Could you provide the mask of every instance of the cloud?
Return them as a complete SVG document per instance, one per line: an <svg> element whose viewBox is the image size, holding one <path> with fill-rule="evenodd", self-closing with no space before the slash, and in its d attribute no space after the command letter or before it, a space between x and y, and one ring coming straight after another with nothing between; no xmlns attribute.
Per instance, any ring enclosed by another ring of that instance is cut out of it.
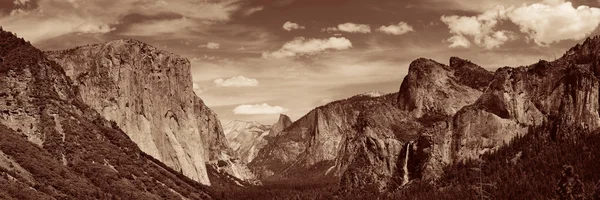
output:
<svg viewBox="0 0 600 200"><path fill-rule="evenodd" d="M284 44L279 50L271 52L263 52L262 57L267 59L272 58L281 59L281 58L298 56L301 55L311 55L328 50L343 50L348 49L352 47L352 43L347 39L343 37L331 37L328 39L306 39L302 37L298 37L293 40Z"/></svg>
<svg viewBox="0 0 600 200"><path fill-rule="evenodd" d="M264 8L264 6L255 6L257 7L252 7L245 10L243 14L246 16L248 16L260 11L262 11Z"/></svg>
<svg viewBox="0 0 600 200"><path fill-rule="evenodd" d="M561 0L547 0L542 3L537 3L517 8L509 15L510 20L520 26L520 31L527 34L529 39L531 39L538 45L543 46L564 40L577 40L585 38L595 30L600 23L600 9L586 6L573 7L572 3Z"/></svg>
<svg viewBox="0 0 600 200"><path fill-rule="evenodd" d="M526 35L528 40L533 40L538 46L546 46L550 44L564 40L577 40L582 39L588 36L600 26L600 9L586 6L573 7L572 3L561 0L544 0L543 2L530 4L523 4L518 7L508 7L498 6L494 8L476 16L442 16L441 21L447 25L452 36L445 41L450 43L449 47L469 47L472 40L476 45L488 49L496 48L509 41L516 39L515 34L507 30L496 30L499 24L503 22L511 22L521 28L518 30Z"/></svg>
<svg viewBox="0 0 600 200"><path fill-rule="evenodd" d="M236 76L238 77L234 77L227 79L219 78L215 80L214 81L215 85L219 86L220 87L255 87L259 85L259 83L257 79L249 78L242 76Z"/></svg>
<svg viewBox="0 0 600 200"><path fill-rule="evenodd" d="M471 46L471 44L469 40L468 39L461 35L455 35L450 38L445 41L447 41L451 43L449 46L451 48L456 48L460 47L467 48Z"/></svg>
<svg viewBox="0 0 600 200"><path fill-rule="evenodd" d="M206 44L198 46L202 48L213 49L218 49L220 48L220 44L218 43L213 42L209 42Z"/></svg>
<svg viewBox="0 0 600 200"><path fill-rule="evenodd" d="M470 43L466 38L471 38L476 45L489 49L496 48L505 43L513 39L515 39L510 31L502 30L494 30L500 20L507 18L506 14L507 10L503 7L499 6L494 9L481 14L477 16L473 16L469 17L465 16L442 16L441 21L449 26L450 32L453 36L446 41L451 43L448 47L468 47Z"/></svg>
<svg viewBox="0 0 600 200"><path fill-rule="evenodd" d="M262 103L264 104L246 105L247 104L237 106L234 110L233 109L234 114L245 115L251 115L270 114L278 114L283 113L288 111L288 109L278 106L271 106L266 103Z"/></svg>
<svg viewBox="0 0 600 200"><path fill-rule="evenodd" d="M289 31L300 29L305 29L305 27L300 25L299 24L288 21L284 23L283 28L284 30Z"/></svg>
<svg viewBox="0 0 600 200"><path fill-rule="evenodd" d="M117 30L119 23L127 17L132 15L141 16L154 16L153 18L139 21L131 26L134 30L128 31L129 26L123 26L124 33L131 35L135 33L146 35L153 33L161 34L167 32L172 33L194 26L203 21L223 22L230 20L231 15L241 7L236 0L210 1L202 1L180 0L174 1L124 0L120 1L110 0L81 1L76 0L13 0L13 4L18 5L30 4L34 3L36 7L29 7L25 10L21 9L12 10L10 14L0 15L0 22L5 30L9 30L35 43L47 40L52 38L70 34L103 34ZM195 23L184 23L177 26L168 26L176 21L162 17L169 13L175 13L182 18L186 18ZM110 5L110 9L105 8Z"/></svg>
<svg viewBox="0 0 600 200"><path fill-rule="evenodd" d="M370 33L371 31L371 29L369 25L365 24L357 24L348 22L348 23L339 24L337 27L330 27L323 29L322 30L322 31L331 32L337 32L337 31L353 33Z"/></svg>
<svg viewBox="0 0 600 200"><path fill-rule="evenodd" d="M181 17L183 18L169 19L153 20L149 20L132 24L131 24L124 30L119 33L120 35L131 36L151 36L169 34L179 33L183 29L193 26L195 22L185 17Z"/></svg>
<svg viewBox="0 0 600 200"><path fill-rule="evenodd" d="M16 5L24 5L28 3L29 2L31 1L29 0L14 0L13 4L14 3Z"/></svg>
<svg viewBox="0 0 600 200"><path fill-rule="evenodd" d="M414 31L413 27L409 25L405 22L400 22L396 25L382 26L378 29L376 29L380 32L392 35L402 35L409 32Z"/></svg>
<svg viewBox="0 0 600 200"><path fill-rule="evenodd" d="M193 83L193 90L196 94L197 95L198 95L206 91L208 89L200 87L197 83Z"/></svg>

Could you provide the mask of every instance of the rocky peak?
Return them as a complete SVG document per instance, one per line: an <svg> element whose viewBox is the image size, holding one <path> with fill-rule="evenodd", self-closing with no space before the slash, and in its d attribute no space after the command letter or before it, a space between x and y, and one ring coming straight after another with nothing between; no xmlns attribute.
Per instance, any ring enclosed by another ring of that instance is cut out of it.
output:
<svg viewBox="0 0 600 200"><path fill-rule="evenodd" d="M189 61L182 57L156 48L135 40L114 40L105 43L83 46L67 50L47 52L48 56L63 67L75 86L79 88L83 101L109 120L113 121L145 152L176 170L181 171L188 177L205 184L210 184L206 173L205 162L212 159L217 159L227 147L220 123L215 114L193 92Z"/></svg>
<svg viewBox="0 0 600 200"><path fill-rule="evenodd" d="M600 55L600 35L593 37L589 37L582 43L575 46L570 49L559 59L556 61L562 64L570 63L573 64L594 64L598 62Z"/></svg>
<svg viewBox="0 0 600 200"><path fill-rule="evenodd" d="M468 61L454 57L450 59L451 67L429 59L421 58L414 61L410 64L408 74L402 82L397 100L399 108L409 111L414 112L417 117L424 115L424 113L435 113L443 115L452 115L461 108L474 102L489 83L493 77L492 73Z"/></svg>
<svg viewBox="0 0 600 200"><path fill-rule="evenodd" d="M277 122L271 126L270 133L270 137L273 137L277 135L292 124L292 121L289 116L282 114L281 113Z"/></svg>

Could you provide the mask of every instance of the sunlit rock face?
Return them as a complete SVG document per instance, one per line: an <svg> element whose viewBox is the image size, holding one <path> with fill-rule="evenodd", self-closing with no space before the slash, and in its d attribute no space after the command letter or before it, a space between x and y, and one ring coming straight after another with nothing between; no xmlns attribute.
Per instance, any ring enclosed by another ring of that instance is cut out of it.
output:
<svg viewBox="0 0 600 200"><path fill-rule="evenodd" d="M5 185L22 187L22 191L27 191L24 196L14 197L28 199L27 194L36 193L36 198L53 199L69 198L78 199L91 199L115 197L123 194L125 189L129 195L142 199L212 199L200 188L198 183L178 177L178 173L170 169L141 151L119 127L104 118L97 110L112 114L109 109L92 109L93 105L108 107L119 102L117 96L126 94L112 90L119 87L131 87L125 84L122 86L109 81L105 82L93 78L108 77L111 71L98 68L112 66L107 60L97 59L98 63L105 63L90 71L91 76L84 75L75 84L62 67L29 43L0 28L0 172L0 176L5 177L7 172L14 175ZM97 89L82 90L73 86L83 84L97 84L107 84ZM200 170L196 169L191 176L207 183ZM168 117L162 128L167 129L176 127ZM141 127L152 129L151 123L136 122ZM148 122L153 122L156 116L148 115L143 118ZM87 95L96 95L98 102L91 101L89 96L82 98ZM172 156L176 156L180 149L171 148ZM138 105L140 113L151 112ZM106 115L116 120L125 121L115 115ZM99 55L88 54L86 59L91 59ZM90 107L86 102L95 103ZM174 134L165 131L164 135ZM38 187L51 189L32 189ZM118 73L119 69L110 68ZM168 137L165 142L171 142ZM139 180L152 180L147 182ZM157 145L155 149L162 147ZM156 101L151 99L143 100Z"/></svg>
<svg viewBox="0 0 600 200"><path fill-rule="evenodd" d="M425 115L451 115L455 113L464 106L475 102L492 79L492 73L468 61L453 57L450 60L450 65L444 65L432 60L421 58L412 62L409 67L409 72L402 83L398 97L398 105L401 109L413 112L415 117L421 117Z"/></svg>
<svg viewBox="0 0 600 200"><path fill-rule="evenodd" d="M62 51L48 52L49 57L58 62L79 89L84 102L89 105L107 119L114 121L145 152L176 170L180 171L185 175L204 184L210 184L206 172L205 162L219 156L222 146L226 147L220 123L216 116L193 92L189 60L134 40L116 40L105 43L80 47ZM224 141L218 141L220 136Z"/></svg>
<svg viewBox="0 0 600 200"><path fill-rule="evenodd" d="M379 102L376 98L365 96L356 96L345 100L333 102L315 109L293 123L276 136L272 138L269 142L258 154L258 155L249 165L256 175L265 180L295 178L303 177L304 180L326 176L333 176L336 174L335 165L341 145L345 138L348 131L352 131L361 110Z"/></svg>
<svg viewBox="0 0 600 200"><path fill-rule="evenodd" d="M257 147L261 148L261 147L265 145L267 141L263 138L269 134L269 126L263 125L257 122L249 122L241 121L235 120L237 121L232 121L224 125L224 130L229 146L238 156L242 162L249 163L255 157L258 152Z"/></svg>

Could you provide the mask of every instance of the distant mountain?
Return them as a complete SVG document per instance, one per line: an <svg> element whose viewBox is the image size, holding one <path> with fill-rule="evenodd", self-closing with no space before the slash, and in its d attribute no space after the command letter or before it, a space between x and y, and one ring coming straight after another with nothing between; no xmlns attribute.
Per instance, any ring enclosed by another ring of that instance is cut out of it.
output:
<svg viewBox="0 0 600 200"><path fill-rule="evenodd" d="M106 119L94 109L86 104L85 98L67 75L62 67L25 41L16 37L11 33L0 30L0 186L0 199L101 199L124 198L153 199L210 199L208 192L202 185L184 176L145 153L120 129L118 124ZM203 180L204 172L191 177ZM109 65L110 59L106 58L97 61ZM110 104L117 99L106 102L101 98L99 103ZM109 94L108 89L97 91ZM111 114L110 109L100 110ZM118 85L106 85L112 87L121 87Z"/></svg>
<svg viewBox="0 0 600 200"><path fill-rule="evenodd" d="M230 147L232 148L244 163L250 163L255 158L258 153L268 142L269 138L274 137L284 129L291 125L292 121L288 116L281 114L277 122L271 126L267 125L263 125L256 122L232 121L224 126L224 131Z"/></svg>
<svg viewBox="0 0 600 200"><path fill-rule="evenodd" d="M386 94L379 91L375 90L370 91L359 95L365 96L374 97L379 97L384 95Z"/></svg>
<svg viewBox="0 0 600 200"><path fill-rule="evenodd" d="M115 121L142 150L174 169L199 182L210 185L205 164L243 180L254 179L245 166L232 161L236 157L228 146L219 120L214 112L206 106L200 98L193 93L190 65L188 60L179 56L156 48L135 40L113 40L105 43L83 46L67 50L46 52L49 57L61 65L67 74L74 81L73 85L79 88L84 101L107 119Z"/></svg>

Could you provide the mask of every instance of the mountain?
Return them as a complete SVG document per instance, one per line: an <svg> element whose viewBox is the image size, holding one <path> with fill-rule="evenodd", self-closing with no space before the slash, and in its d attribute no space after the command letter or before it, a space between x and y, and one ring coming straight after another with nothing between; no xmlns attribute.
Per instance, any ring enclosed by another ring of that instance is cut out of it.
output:
<svg viewBox="0 0 600 200"><path fill-rule="evenodd" d="M224 126L224 129L226 137L232 150L238 154L242 162L249 163L255 157L258 152L258 148L265 145L267 141L262 138L270 133L269 132L270 126L263 125L256 122L249 122L235 120L228 123Z"/></svg>
<svg viewBox="0 0 600 200"><path fill-rule="evenodd" d="M409 179L417 179L424 173L433 178L440 176L446 163L450 163L447 144L452 136L446 134L438 136L423 134L438 122L447 120L462 107L474 103L483 92L487 82L491 81L492 73L468 61L452 57L449 66L427 59L418 59L411 63L408 76L404 79L399 92L382 96L359 95L316 108L287 128L262 150L249 166L262 180L301 180L312 179L317 180L329 177L336 182L349 189L375 185L380 189L393 187L404 184ZM413 155L408 163L406 152ZM411 177L404 176L405 171L412 173ZM435 145L435 150L430 149Z"/></svg>
<svg viewBox="0 0 600 200"><path fill-rule="evenodd" d="M193 92L190 65L188 60L179 56L156 48L135 40L115 40L104 43L77 47L69 50L46 52L48 57L60 64L65 70L66 74L74 81L74 86L78 87L85 103L90 106L107 119L114 121L143 151L156 158L170 167L203 184L211 185L206 168L207 164L242 180L251 179L249 174L243 165L233 162L235 156L229 148L220 123L215 113L205 105L201 99Z"/></svg>
<svg viewBox="0 0 600 200"><path fill-rule="evenodd" d="M208 192L202 185L184 176L145 153L118 127L116 123L112 123L86 104L83 96L60 65L48 58L43 53L24 40L16 37L12 33L0 30L0 176L0 198L5 199L95 199L104 198L161 199L210 199Z"/></svg>
<svg viewBox="0 0 600 200"><path fill-rule="evenodd" d="M475 103L462 109L454 118L452 127L453 135L453 147L455 160L463 160L467 158L475 158L482 152L495 150L515 137L526 133L529 126L537 127L552 120L553 131L551 135L554 140L569 137L573 134L568 131L558 131L563 127L576 127L586 131L594 130L600 127L600 90L599 74L600 37L596 36L595 38L589 38L583 44L579 44L568 51L563 57L552 62L542 61L529 66L510 68L506 67L497 70L489 87L479 98Z"/></svg>
<svg viewBox="0 0 600 200"><path fill-rule="evenodd" d="M288 127L293 123L289 116L282 114L280 114L280 116L277 122L271 126L269 133L269 137L274 137L281 133L284 129Z"/></svg>
<svg viewBox="0 0 600 200"><path fill-rule="evenodd" d="M548 136L552 141L575 140L580 134L590 133L600 127L600 91L600 37L594 37L572 48L561 58L551 62L542 61L529 66L499 69L493 73L467 60L452 57L448 66L425 58L412 61L398 93L377 97L362 95L330 103L313 110L286 129L263 148L249 166L262 180L295 182L310 180L317 181L325 179L330 180L344 191L354 191L358 189L395 190L416 180L434 181L445 175L445 168L475 159L479 160L482 155L495 152L517 138L527 134L531 128L548 127Z"/></svg>
<svg viewBox="0 0 600 200"><path fill-rule="evenodd" d="M393 98L394 94L375 98L367 96L358 95L345 100L333 102L315 109L296 121L271 140L258 154L258 156L248 165L256 174L264 180L276 180L292 178L300 180L310 181L311 178L325 180L322 176L330 176L339 175L339 170L334 170L336 163L336 159L339 154L340 148L347 139L349 132L353 130L361 111L376 107L386 107L392 110L399 110L387 102L389 98ZM399 120L404 117L397 115L386 116L386 120Z"/></svg>
<svg viewBox="0 0 600 200"><path fill-rule="evenodd" d="M291 125L292 121L288 116L281 114L277 122L270 126L260 124L257 122L231 121L224 126L224 131L230 146L239 157L243 163L250 163L255 158L258 153L268 142L269 138L274 137L284 129Z"/></svg>

